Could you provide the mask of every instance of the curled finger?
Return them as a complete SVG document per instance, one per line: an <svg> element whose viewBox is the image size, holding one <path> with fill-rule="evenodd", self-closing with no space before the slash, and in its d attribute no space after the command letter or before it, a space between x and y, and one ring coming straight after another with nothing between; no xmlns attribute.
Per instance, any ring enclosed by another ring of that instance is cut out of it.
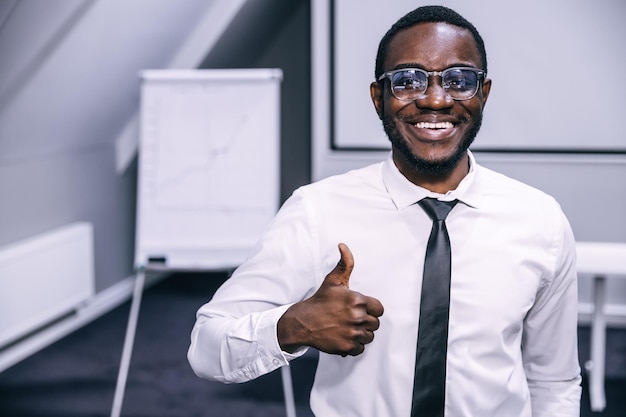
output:
<svg viewBox="0 0 626 417"><path fill-rule="evenodd" d="M364 330L362 335L359 339L360 342L365 345L371 343L374 339L374 332L366 329L367 330Z"/></svg>
<svg viewBox="0 0 626 417"><path fill-rule="evenodd" d="M381 302L375 298L371 297L367 297L366 304L365 303L367 313L373 316L378 317L382 316L384 312L384 308Z"/></svg>
<svg viewBox="0 0 626 417"><path fill-rule="evenodd" d="M365 349L365 345L363 343L360 343L356 344L354 349L348 353L352 356L357 356L363 353Z"/></svg>

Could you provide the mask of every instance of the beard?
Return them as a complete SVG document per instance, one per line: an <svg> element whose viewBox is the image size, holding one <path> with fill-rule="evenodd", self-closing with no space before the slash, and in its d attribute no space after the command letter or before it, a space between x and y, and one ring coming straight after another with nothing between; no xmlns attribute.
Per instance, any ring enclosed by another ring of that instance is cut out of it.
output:
<svg viewBox="0 0 626 417"><path fill-rule="evenodd" d="M447 158L436 160L428 160L417 155L411 150L407 140L403 137L398 128L396 121L386 115L382 121L384 130L393 147L397 149L416 172L427 177L440 177L449 175L459 163L474 140L480 129L482 122L482 114L475 121L463 138L454 153Z"/></svg>

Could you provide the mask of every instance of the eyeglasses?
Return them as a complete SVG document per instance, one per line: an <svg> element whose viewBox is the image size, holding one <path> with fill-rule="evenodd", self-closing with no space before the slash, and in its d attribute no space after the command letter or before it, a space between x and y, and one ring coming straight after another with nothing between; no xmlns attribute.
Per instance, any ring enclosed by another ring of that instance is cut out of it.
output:
<svg viewBox="0 0 626 417"><path fill-rule="evenodd" d="M479 69L468 67L453 67L440 71L427 71L416 68L406 68L385 72L377 79L380 81L387 77L390 81L391 93L398 99L404 101L412 101L424 97L428 87L428 81L430 76L440 76L442 80L442 87L451 98L458 101L471 99L477 92L480 85L480 80L486 78L486 72Z"/></svg>

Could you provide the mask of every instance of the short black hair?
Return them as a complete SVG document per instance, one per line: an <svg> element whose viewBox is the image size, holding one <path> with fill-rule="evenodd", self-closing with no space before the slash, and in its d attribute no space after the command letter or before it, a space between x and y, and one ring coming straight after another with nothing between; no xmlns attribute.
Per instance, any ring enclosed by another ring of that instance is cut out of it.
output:
<svg viewBox="0 0 626 417"><path fill-rule="evenodd" d="M474 25L455 11L449 8L442 6L424 6L415 9L402 17L390 28L380 41L376 58L375 69L375 79L378 79L384 71L384 65L387 57L389 44L391 40L398 32L421 23L434 22L443 22L466 29L471 32L475 40L482 62L482 68L486 73L487 69L487 56L483 39Z"/></svg>

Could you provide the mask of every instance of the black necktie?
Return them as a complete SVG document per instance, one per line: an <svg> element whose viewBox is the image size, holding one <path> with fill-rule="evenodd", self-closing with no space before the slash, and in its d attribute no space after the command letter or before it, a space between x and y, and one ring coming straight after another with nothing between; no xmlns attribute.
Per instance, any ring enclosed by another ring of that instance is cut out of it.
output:
<svg viewBox="0 0 626 417"><path fill-rule="evenodd" d="M458 200L447 202L426 198L418 203L433 221L432 227L427 246L424 267L421 298L417 348L411 417L442 417L444 413L446 362L449 308L451 265L451 255L450 242L445 223L445 219Z"/></svg>

